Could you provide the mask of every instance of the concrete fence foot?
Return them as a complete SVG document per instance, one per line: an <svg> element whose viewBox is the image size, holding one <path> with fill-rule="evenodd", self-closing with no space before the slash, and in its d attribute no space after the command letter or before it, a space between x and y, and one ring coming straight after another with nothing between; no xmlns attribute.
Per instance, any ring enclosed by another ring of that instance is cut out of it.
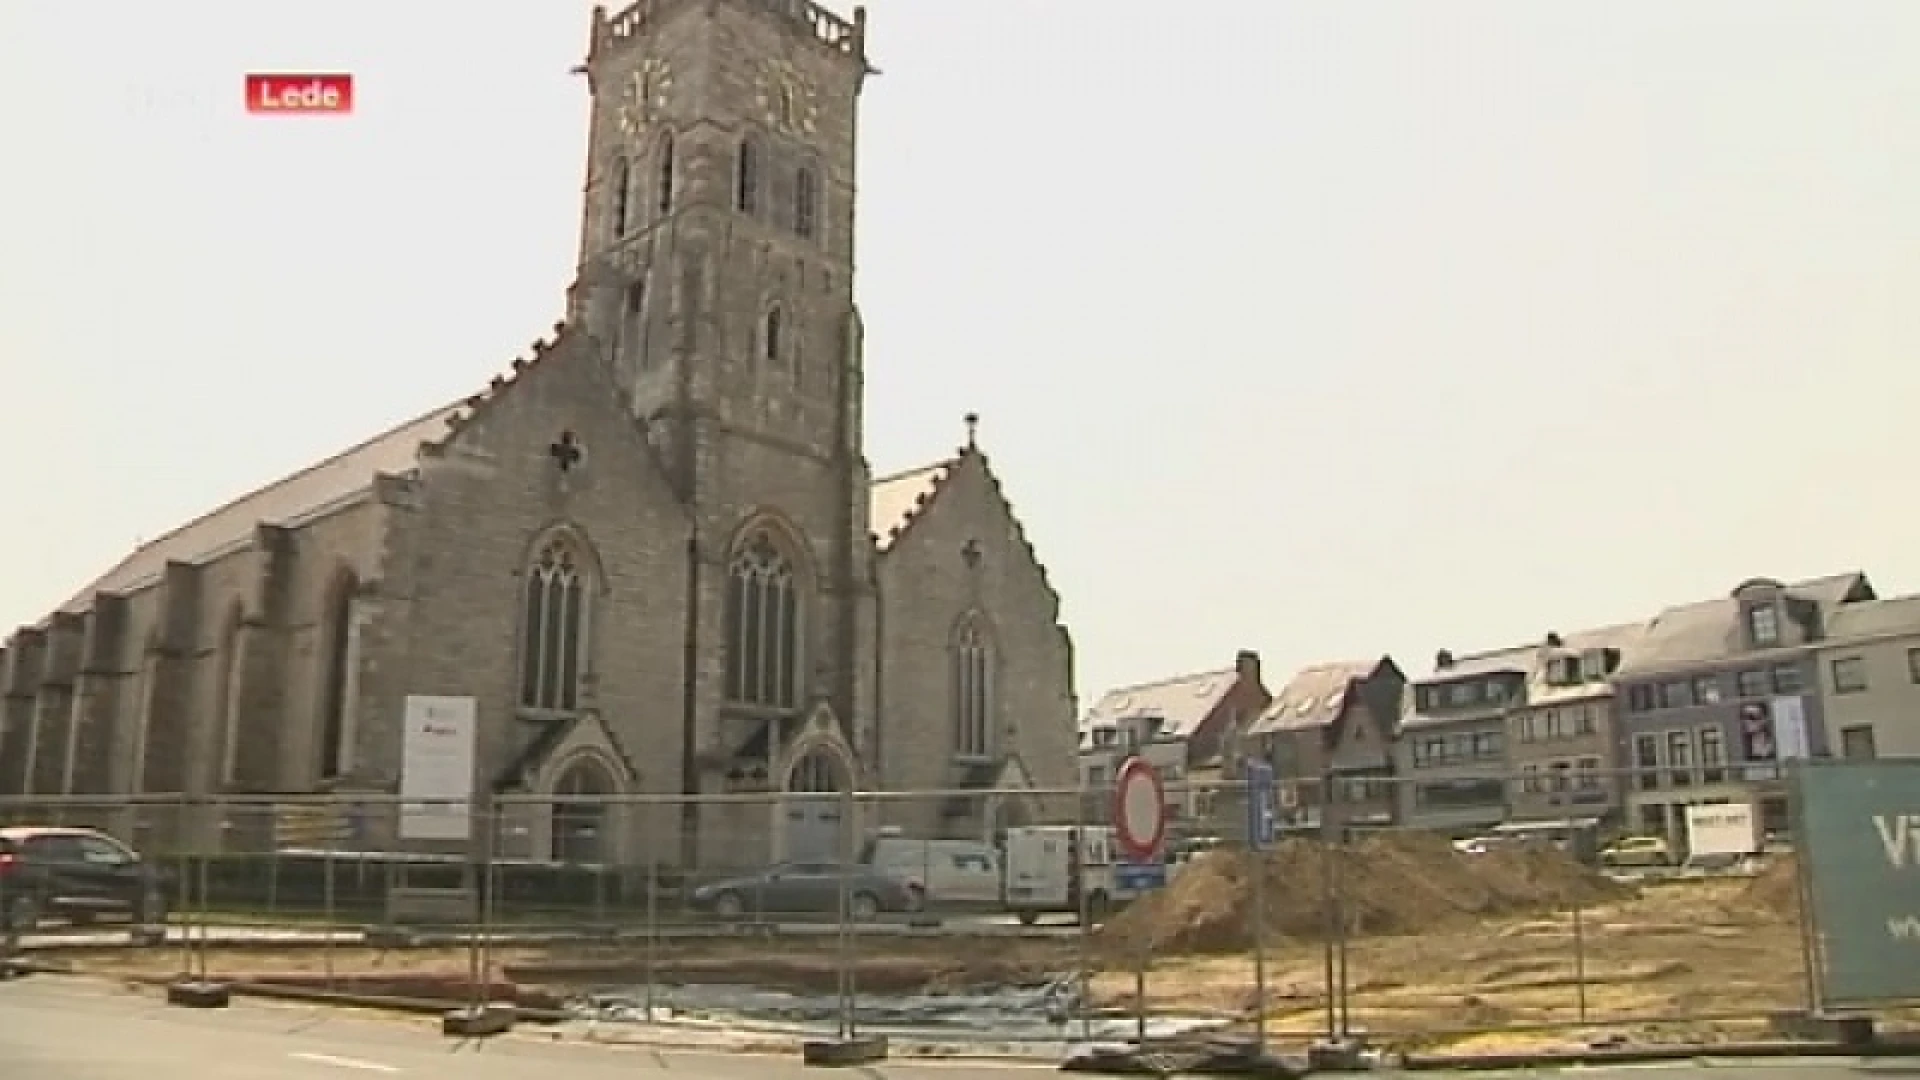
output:
<svg viewBox="0 0 1920 1080"><path fill-rule="evenodd" d="M197 980L183 980L169 984L166 990L166 1002L170 1005L188 1008L209 1009L227 1008L231 1003L231 987L227 983Z"/></svg>
<svg viewBox="0 0 1920 1080"><path fill-rule="evenodd" d="M503 1034L512 1030L518 1018L518 1010L516 1006L490 1003L485 1005L455 1010L442 1015L442 1033L448 1037L465 1038L485 1038Z"/></svg>
<svg viewBox="0 0 1920 1080"><path fill-rule="evenodd" d="M826 1067L854 1067L884 1061L888 1056L888 1041L884 1036L870 1035L836 1039L806 1040L802 1045L802 1059L804 1065Z"/></svg>

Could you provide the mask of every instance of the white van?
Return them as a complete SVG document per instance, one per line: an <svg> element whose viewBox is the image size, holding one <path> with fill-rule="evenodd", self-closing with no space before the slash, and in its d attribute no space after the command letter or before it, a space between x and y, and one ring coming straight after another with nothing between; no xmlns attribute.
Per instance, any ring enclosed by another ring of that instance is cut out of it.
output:
<svg viewBox="0 0 1920 1080"><path fill-rule="evenodd" d="M1052 825L1008 829L1005 839L1005 908L1030 926L1043 914L1070 914L1098 924L1113 910L1136 894L1120 888L1113 868L1119 859L1112 827Z"/></svg>
<svg viewBox="0 0 1920 1080"><path fill-rule="evenodd" d="M889 876L904 880L917 896L917 905L947 908L991 908L999 905L1002 888L1001 860L997 851L989 844L963 840L910 838L890 827L868 839L859 861Z"/></svg>

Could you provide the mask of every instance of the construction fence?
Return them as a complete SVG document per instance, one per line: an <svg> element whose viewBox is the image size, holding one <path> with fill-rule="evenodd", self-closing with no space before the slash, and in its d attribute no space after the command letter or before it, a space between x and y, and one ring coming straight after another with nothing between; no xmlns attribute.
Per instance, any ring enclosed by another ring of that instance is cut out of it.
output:
<svg viewBox="0 0 1920 1080"><path fill-rule="evenodd" d="M393 796L0 800L0 819L16 846L45 835L47 874L0 873L0 902L15 949L107 975L158 977L187 971L236 980L464 1001L478 993L601 1023L696 1023L771 1036L881 1030L901 1042L1038 1047L1228 1027L1282 1041L1357 1035L1414 1047L1490 1032L1565 1033L1656 1028L1713 1041L1759 1034L1773 1014L1815 1005L1801 880L1792 854L1768 850L1756 786L1739 858L1696 858L1684 841L1634 834L1631 804L1516 822L1507 808L1420 825L1421 799L1404 780L1329 776L1254 798L1243 783L1169 782L1161 858L1139 863L1122 848L1112 790L762 793L703 796L497 796L484 805L405 803ZM1499 775L1503 790L1534 796L1537 776ZM100 830L126 849L87 842L60 829Z"/></svg>

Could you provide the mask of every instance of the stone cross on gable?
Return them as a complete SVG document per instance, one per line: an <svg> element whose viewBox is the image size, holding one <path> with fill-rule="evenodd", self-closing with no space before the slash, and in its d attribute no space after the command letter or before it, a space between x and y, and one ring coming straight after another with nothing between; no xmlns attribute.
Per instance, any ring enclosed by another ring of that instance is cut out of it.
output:
<svg viewBox="0 0 1920 1080"><path fill-rule="evenodd" d="M962 545L961 554L964 562L970 568L977 568L983 556L983 550L978 538L970 538Z"/></svg>
<svg viewBox="0 0 1920 1080"><path fill-rule="evenodd" d="M548 451L562 473L568 472L581 463L584 457L584 448L570 429L562 432L557 440L549 446Z"/></svg>

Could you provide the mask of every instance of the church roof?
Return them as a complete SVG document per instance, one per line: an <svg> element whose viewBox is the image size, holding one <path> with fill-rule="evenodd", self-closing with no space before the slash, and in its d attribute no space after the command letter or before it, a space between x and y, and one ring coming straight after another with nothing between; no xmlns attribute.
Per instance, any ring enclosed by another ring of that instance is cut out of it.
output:
<svg viewBox="0 0 1920 1080"><path fill-rule="evenodd" d="M250 542L257 524L297 525L370 488L378 476L403 474L415 469L420 445L445 437L449 423L467 404L465 400L424 413L357 445L233 501L141 546L63 605L62 612L84 611L98 592L127 593L155 583L169 562L199 562Z"/></svg>
<svg viewBox="0 0 1920 1080"><path fill-rule="evenodd" d="M295 526L323 515L372 488L380 475L405 475L416 470L421 447L442 441L461 419L514 381L495 379L488 393L435 408L324 460L256 490L139 547L118 564L71 597L59 610L78 613L90 607L97 592L131 593L156 583L169 562L197 563L249 544L258 525ZM876 545L884 552L936 493L960 459L950 458L935 464L880 478L871 485L870 523Z"/></svg>
<svg viewBox="0 0 1920 1080"><path fill-rule="evenodd" d="M940 462L877 479L873 482L870 493L870 528L877 546L883 552L889 549L917 515L932 499L952 471L958 459L948 459Z"/></svg>

